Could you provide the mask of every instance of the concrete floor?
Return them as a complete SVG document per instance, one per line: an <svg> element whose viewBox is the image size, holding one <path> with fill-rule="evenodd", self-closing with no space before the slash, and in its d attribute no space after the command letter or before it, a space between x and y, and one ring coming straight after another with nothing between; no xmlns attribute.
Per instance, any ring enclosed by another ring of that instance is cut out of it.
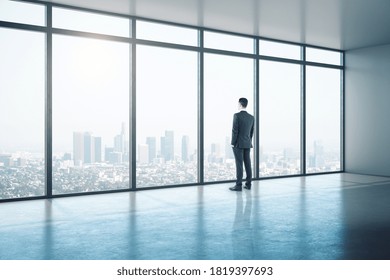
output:
<svg viewBox="0 0 390 280"><path fill-rule="evenodd" d="M343 173L337 174L255 181L251 191L232 192L227 189L233 184L222 184L121 193L17 202L0 203L0 259L155 259L265 259L284 260L301 259L305 260L316 259L334 260L343 259L390 259L390 178Z"/></svg>

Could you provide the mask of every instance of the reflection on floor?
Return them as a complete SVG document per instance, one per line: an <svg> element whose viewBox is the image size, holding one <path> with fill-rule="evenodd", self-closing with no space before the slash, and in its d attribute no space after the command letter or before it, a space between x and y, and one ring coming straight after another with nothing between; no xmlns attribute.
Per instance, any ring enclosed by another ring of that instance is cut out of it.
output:
<svg viewBox="0 0 390 280"><path fill-rule="evenodd" d="M0 259L210 259L360 259L390 259L390 178L342 173L336 174L264 180L255 182L252 191L232 192L227 189L231 185L223 184L111 194L6 203L0 203Z"/></svg>

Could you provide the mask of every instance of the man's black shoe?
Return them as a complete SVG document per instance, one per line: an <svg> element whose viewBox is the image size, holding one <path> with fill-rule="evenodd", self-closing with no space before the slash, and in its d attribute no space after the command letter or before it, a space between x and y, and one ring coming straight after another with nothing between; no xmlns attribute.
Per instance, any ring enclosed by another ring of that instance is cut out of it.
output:
<svg viewBox="0 0 390 280"><path fill-rule="evenodd" d="M245 185L244 188L248 190L252 189L251 188L251 185Z"/></svg>
<svg viewBox="0 0 390 280"><path fill-rule="evenodd" d="M233 187L228 188L232 191L242 191L242 186L238 186L236 185Z"/></svg>

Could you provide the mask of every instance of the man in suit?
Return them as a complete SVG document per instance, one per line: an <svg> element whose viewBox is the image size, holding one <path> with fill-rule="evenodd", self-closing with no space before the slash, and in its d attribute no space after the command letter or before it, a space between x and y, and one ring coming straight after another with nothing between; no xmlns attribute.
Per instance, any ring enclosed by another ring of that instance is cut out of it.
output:
<svg viewBox="0 0 390 280"><path fill-rule="evenodd" d="M248 100L245 98L240 98L238 104L240 112L234 114L233 123L231 144L232 146L235 159L236 169L236 185L228 189L235 191L242 191L243 165L245 166L246 176L246 182L244 188L251 190L252 172L250 154L250 150L252 147L252 141L254 130L254 117L248 113L247 114L246 108L248 104Z"/></svg>

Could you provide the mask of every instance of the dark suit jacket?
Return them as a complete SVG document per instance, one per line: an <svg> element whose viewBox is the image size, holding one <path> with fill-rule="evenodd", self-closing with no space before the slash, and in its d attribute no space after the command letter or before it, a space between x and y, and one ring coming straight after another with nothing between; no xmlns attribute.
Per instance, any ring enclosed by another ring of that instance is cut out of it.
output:
<svg viewBox="0 0 390 280"><path fill-rule="evenodd" d="M234 114L233 123L232 134L231 145L237 148L243 148L243 149L252 147L252 139L254 131L254 117L245 111L241 111Z"/></svg>

